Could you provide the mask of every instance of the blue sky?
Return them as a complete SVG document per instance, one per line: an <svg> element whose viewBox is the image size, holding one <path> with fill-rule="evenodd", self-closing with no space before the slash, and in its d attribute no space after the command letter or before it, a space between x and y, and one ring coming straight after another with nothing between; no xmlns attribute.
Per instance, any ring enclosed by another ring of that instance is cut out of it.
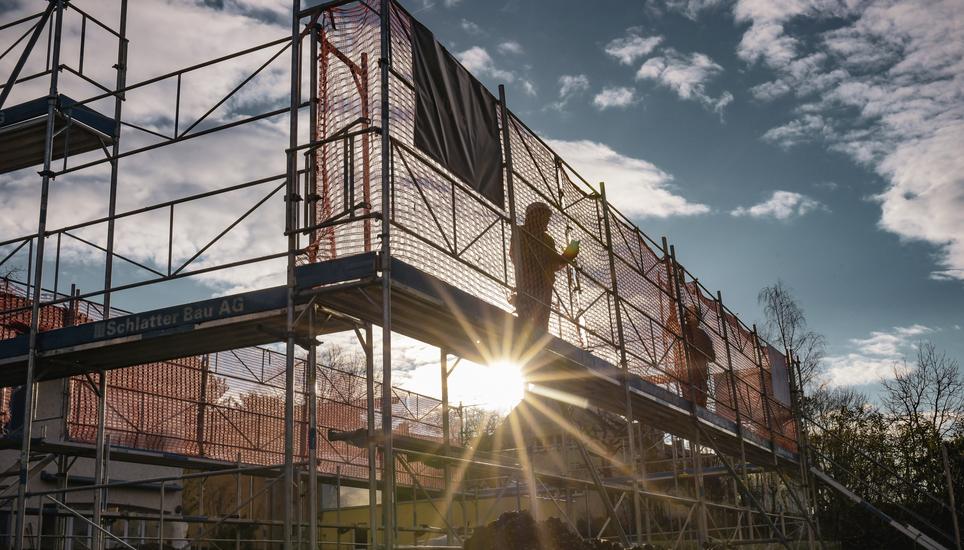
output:
<svg viewBox="0 0 964 550"><path fill-rule="evenodd" d="M651 163L667 175L660 186L706 210L688 214L671 210L633 218L651 236L667 235L684 263L747 319L759 319L755 296L761 287L782 278L796 292L814 328L828 337L830 362L836 382L868 382L886 373L892 361L913 352L913 341L926 337L964 359L964 253L964 174L964 87L960 57L964 49L964 11L957 2L689 1L662 2L509 0L496 2L415 0L404 3L492 89L505 81L510 107L538 132L554 140L590 140L623 156ZM646 211L646 194L613 199L625 212ZM583 171L591 182L601 176ZM872 393L875 383L861 386Z"/></svg>
<svg viewBox="0 0 964 550"><path fill-rule="evenodd" d="M913 352L914 341L927 337L964 362L964 77L964 13L959 0L597 0L401 0L491 89L505 82L510 108L545 138L590 181L606 180L611 200L655 239L664 234L677 247L679 259L748 321L758 320L757 290L782 278L797 293L814 329L828 336L828 379L872 392L894 362ZM131 83L286 34L290 3L284 0L139 0L131 15ZM128 209L283 171L284 119L256 124L246 133L213 138L205 148L191 142L154 153L144 162L123 164L119 209ZM171 283L115 302L136 310L279 282L279 264L268 264L251 271L210 275L198 283ZM257 201L261 188L177 214L173 257L186 260L235 217L237 205ZM283 251L281 206L272 200L203 258L209 265L245 254ZM65 223L104 215L105 171L59 178L52 189L51 217ZM36 174L27 170L0 176L0 236L24 235L36 228ZM182 122L203 113L266 57L253 56L252 65L232 64L184 80L190 99L181 105ZM211 115L219 121L287 98L287 56L283 56L242 94ZM166 265L166 216L138 218L127 226L117 246L128 256L153 265ZM173 83L167 82L130 94L124 109L129 119L155 131L170 132ZM83 289L98 289L103 258L70 244L64 262ZM0 19L8 21L37 9L27 0L0 0ZM90 0L82 5L105 21L116 21L116 1ZM86 74L112 84L112 63L87 61ZM45 94L40 78L15 91L11 103ZM108 36L89 30L87 51L114 51ZM76 57L79 20L67 21L66 57ZM438 356L411 347L399 354L424 367ZM67 74L63 84L79 97L96 92ZM129 131L125 147L148 144L151 138ZM122 282L142 275L120 265L116 277ZM83 236L103 243L103 228L94 228ZM13 56L0 61L0 75L7 75Z"/></svg>

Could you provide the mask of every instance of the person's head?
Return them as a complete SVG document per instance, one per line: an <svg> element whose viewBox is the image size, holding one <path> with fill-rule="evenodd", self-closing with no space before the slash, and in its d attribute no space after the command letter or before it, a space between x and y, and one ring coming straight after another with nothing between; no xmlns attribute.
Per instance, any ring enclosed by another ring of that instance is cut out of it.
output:
<svg viewBox="0 0 964 550"><path fill-rule="evenodd" d="M701 316L699 310L694 306L687 306L684 314L685 318L686 326L690 328L697 328L701 320Z"/></svg>
<svg viewBox="0 0 964 550"><path fill-rule="evenodd" d="M542 232L547 229L551 216L551 209L546 203L537 201L530 204L526 207L524 226L528 229L535 231Z"/></svg>
<svg viewBox="0 0 964 550"><path fill-rule="evenodd" d="M183 510L181 505L177 505L175 508L174 512L179 515L182 514L182 510Z"/></svg>

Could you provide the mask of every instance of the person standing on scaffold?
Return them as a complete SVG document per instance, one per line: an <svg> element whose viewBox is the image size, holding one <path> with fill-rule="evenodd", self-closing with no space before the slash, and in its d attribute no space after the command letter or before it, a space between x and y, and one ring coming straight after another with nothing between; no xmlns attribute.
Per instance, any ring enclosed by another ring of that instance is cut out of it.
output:
<svg viewBox="0 0 964 550"><path fill-rule="evenodd" d="M579 253L579 241L571 241L562 253L557 252L554 239L546 232L551 218L551 208L544 202L533 202L526 207L524 224L515 228L510 246L510 255L515 267L517 289L512 301L525 335L540 336L547 332L552 294L556 272L575 259Z"/></svg>

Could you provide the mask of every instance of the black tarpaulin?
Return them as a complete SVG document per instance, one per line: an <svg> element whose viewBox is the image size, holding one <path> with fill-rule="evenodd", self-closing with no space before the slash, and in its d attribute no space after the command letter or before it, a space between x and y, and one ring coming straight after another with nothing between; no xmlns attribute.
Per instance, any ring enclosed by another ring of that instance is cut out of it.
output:
<svg viewBox="0 0 964 550"><path fill-rule="evenodd" d="M414 142L417 147L500 207L504 206L504 194L501 165L501 153L496 99L435 40L433 34L419 22L412 19L413 66L416 103Z"/></svg>

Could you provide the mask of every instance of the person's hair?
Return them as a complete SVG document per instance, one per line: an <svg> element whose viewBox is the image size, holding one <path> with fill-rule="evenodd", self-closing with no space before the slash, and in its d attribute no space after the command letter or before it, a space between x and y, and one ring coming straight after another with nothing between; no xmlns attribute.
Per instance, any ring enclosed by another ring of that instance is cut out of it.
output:
<svg viewBox="0 0 964 550"><path fill-rule="evenodd" d="M699 321L703 319L702 313L697 306L693 305L687 305L684 312L684 317L687 317L691 315Z"/></svg>
<svg viewBox="0 0 964 550"><path fill-rule="evenodd" d="M524 225L530 225L535 222L536 219L543 215L546 220L551 216L551 209L548 204L540 201L532 202L526 208Z"/></svg>

